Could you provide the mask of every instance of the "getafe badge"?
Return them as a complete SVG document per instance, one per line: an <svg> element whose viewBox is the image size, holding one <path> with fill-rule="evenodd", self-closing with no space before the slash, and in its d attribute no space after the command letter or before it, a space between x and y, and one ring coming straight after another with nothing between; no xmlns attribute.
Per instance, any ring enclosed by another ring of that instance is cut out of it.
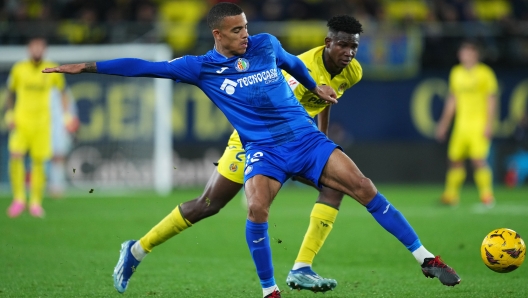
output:
<svg viewBox="0 0 528 298"><path fill-rule="evenodd" d="M244 58L238 58L235 63L235 69L239 72L243 72L247 71L250 65L248 60Z"/></svg>
<svg viewBox="0 0 528 298"><path fill-rule="evenodd" d="M248 165L250 166L247 166L245 171L245 175L249 175L247 174L251 173L252 169L253 169L252 165Z"/></svg>

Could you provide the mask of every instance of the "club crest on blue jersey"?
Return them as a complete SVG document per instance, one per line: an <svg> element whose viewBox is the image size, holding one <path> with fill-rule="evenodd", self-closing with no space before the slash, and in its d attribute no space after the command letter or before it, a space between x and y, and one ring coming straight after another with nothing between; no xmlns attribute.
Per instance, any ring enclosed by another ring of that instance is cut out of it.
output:
<svg viewBox="0 0 528 298"><path fill-rule="evenodd" d="M235 69L240 72L242 72L247 71L250 65L248 60L244 58L238 58L235 63Z"/></svg>
<svg viewBox="0 0 528 298"><path fill-rule="evenodd" d="M244 175L248 175L253 170L253 166L252 165L248 165L250 166L247 166L244 173L246 174Z"/></svg>

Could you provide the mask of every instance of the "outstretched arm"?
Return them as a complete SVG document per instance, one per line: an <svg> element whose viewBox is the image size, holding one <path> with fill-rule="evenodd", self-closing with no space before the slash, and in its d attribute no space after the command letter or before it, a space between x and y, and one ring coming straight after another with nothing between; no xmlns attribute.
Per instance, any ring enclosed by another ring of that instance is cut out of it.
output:
<svg viewBox="0 0 528 298"><path fill-rule="evenodd" d="M157 62L153 62L135 58L122 58L118 59L104 61L74 64L67 64L52 68L47 68L42 71L45 73L65 73L69 74L90 73L95 73L133 77L142 77L165 78L171 79L174 78L174 73L172 73L167 61Z"/></svg>
<svg viewBox="0 0 528 298"><path fill-rule="evenodd" d="M90 73L96 73L97 71L97 67L95 62L87 62L89 63L68 64L57 66L58 67L47 68L42 71L44 73L60 73L73 74L77 74L85 72Z"/></svg>

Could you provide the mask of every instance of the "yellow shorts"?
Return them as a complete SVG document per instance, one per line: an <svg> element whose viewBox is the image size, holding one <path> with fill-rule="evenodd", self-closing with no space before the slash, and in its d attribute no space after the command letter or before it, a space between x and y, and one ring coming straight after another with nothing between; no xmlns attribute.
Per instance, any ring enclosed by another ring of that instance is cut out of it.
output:
<svg viewBox="0 0 528 298"><path fill-rule="evenodd" d="M486 159L488 157L490 146L490 140L484 136L484 132L471 134L465 133L458 133L455 131L452 135L449 143L448 150L448 158L452 161L462 161L468 158L474 160Z"/></svg>
<svg viewBox="0 0 528 298"><path fill-rule="evenodd" d="M244 180L245 151L242 147L241 143L236 143L230 141L218 163L217 170L221 175L230 180L236 183L243 184Z"/></svg>
<svg viewBox="0 0 528 298"><path fill-rule="evenodd" d="M10 153L25 154L29 151L30 158L44 160L48 159L52 156L51 135L51 127L24 127L16 126L10 133L8 143L8 148Z"/></svg>

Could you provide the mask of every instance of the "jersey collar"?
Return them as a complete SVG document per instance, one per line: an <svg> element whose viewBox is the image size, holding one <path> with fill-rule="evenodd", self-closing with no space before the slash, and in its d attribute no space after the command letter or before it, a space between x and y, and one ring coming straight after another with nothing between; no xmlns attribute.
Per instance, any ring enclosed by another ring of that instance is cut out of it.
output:
<svg viewBox="0 0 528 298"><path fill-rule="evenodd" d="M213 49L213 57L217 59L227 59L225 60L229 59L229 58L223 55L217 51L216 46L216 44Z"/></svg>

